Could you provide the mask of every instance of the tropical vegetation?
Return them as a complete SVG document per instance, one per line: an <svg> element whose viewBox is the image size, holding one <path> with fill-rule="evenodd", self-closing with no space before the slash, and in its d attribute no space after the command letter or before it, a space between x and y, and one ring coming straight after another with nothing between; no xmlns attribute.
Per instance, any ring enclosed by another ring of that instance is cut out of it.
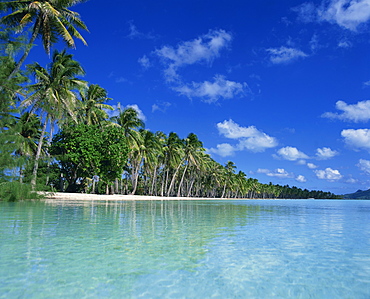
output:
<svg viewBox="0 0 370 299"><path fill-rule="evenodd" d="M52 46L61 38L70 47L74 47L74 37L87 43L77 29L88 30L77 13L71 11L70 7L83 1L58 0L0 1L1 18L0 53L0 200L28 199L35 195L34 191L62 191L73 192L131 194L161 196L224 198L337 198L329 192L303 190L295 187L264 184L240 171L236 172L236 165L230 161L223 165L212 159L194 132L180 138L176 132L155 132L145 129L145 125L134 108L119 108L116 112L108 103L110 99L106 90L97 84L91 84L82 79L85 73L83 67L65 50L54 50L50 58L50 63L45 66L35 63L23 66L39 36L46 52L50 53Z"/></svg>

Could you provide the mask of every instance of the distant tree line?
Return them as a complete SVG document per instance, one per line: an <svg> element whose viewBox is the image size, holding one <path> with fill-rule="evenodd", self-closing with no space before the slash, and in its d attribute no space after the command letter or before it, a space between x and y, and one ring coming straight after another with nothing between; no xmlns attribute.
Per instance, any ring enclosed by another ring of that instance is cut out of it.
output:
<svg viewBox="0 0 370 299"><path fill-rule="evenodd" d="M40 37L46 52L50 52L52 45L61 38L69 46L74 47L74 38L85 41L77 29L87 29L78 14L68 8L82 1L57 0L51 1L0 1L0 9L3 13L0 22L0 127L0 199L11 200L30 197L35 190L98 193L134 194L164 196L226 198L337 198L334 194L328 192L303 190L296 187L263 184L252 178L248 178L243 171L236 172L234 163L230 161L222 166L206 153L202 143L193 132L182 138L175 133L153 132L147 129L134 108L119 109L117 116L109 117L107 111L114 109L107 103L110 99L106 90L97 84L91 84L83 80L84 68L65 50L53 52L49 64L44 67L36 62L22 67L36 40ZM16 53L21 53L21 58L15 62Z"/></svg>

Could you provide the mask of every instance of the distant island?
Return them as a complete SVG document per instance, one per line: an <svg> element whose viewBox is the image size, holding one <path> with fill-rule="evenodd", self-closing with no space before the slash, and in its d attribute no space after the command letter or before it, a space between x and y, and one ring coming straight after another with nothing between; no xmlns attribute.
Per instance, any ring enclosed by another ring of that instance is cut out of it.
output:
<svg viewBox="0 0 370 299"><path fill-rule="evenodd" d="M346 199L370 199L370 189L369 189L365 191L361 190L359 190L354 193L348 194L343 195L343 198Z"/></svg>

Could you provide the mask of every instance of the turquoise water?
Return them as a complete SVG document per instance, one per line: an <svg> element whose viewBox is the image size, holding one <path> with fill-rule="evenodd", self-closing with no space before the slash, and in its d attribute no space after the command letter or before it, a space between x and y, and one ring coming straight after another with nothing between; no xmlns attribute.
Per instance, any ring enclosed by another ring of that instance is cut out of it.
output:
<svg viewBox="0 0 370 299"><path fill-rule="evenodd" d="M0 203L0 298L237 298L370 298L370 201L273 200L269 201L166 201L46 203L42 202Z"/></svg>

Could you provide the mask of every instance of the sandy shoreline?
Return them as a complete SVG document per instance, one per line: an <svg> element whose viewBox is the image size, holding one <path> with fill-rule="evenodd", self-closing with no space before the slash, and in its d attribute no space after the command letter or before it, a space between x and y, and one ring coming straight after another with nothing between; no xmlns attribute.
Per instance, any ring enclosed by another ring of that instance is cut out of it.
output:
<svg viewBox="0 0 370 299"><path fill-rule="evenodd" d="M56 192L54 193L45 193L46 199L49 200L55 200L78 201L139 201L158 200L162 201L163 200L225 200L220 198L207 198L185 197L167 197L153 196L131 195L99 195L95 194L73 193Z"/></svg>

